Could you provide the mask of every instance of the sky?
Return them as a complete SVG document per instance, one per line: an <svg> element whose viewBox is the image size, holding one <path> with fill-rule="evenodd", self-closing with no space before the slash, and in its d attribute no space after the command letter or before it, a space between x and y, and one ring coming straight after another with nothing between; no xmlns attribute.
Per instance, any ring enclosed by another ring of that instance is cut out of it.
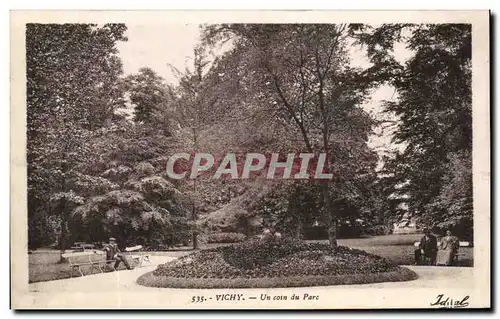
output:
<svg viewBox="0 0 500 319"><path fill-rule="evenodd" d="M182 71L187 67L191 67L194 47L199 43L200 38L199 25L191 24L162 24L134 25L129 24L127 32L128 41L119 43L118 48L122 61L125 75L136 73L142 67L148 66L154 70L168 82L174 84L178 82L170 67L169 64ZM362 107L376 118L381 118L381 104L383 100L395 101L397 97L393 87L383 86L373 92L369 101ZM402 147L391 142L391 129L384 132L378 131L371 137L368 145L378 151L380 155L385 154L387 150L401 150ZM351 65L365 67L369 66L369 62L363 50L357 47L351 47ZM411 57L411 52L406 48L404 43L396 43L395 48L395 57L401 64Z"/></svg>
<svg viewBox="0 0 500 319"><path fill-rule="evenodd" d="M148 66L169 82L175 83L176 79L168 64L170 64L182 71L187 66L192 64L193 51L194 47L199 41L200 34L198 25L165 24L159 25L127 25L128 28L127 33L128 41L119 43L118 47L122 60L125 75L136 73L141 67Z"/></svg>

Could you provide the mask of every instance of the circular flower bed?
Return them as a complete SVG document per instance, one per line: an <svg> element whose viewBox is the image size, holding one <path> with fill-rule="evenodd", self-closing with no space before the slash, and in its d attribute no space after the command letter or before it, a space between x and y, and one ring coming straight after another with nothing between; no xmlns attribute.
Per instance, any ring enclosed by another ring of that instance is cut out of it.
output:
<svg viewBox="0 0 500 319"><path fill-rule="evenodd" d="M329 245L316 243L308 244L300 242L279 240L281 241L263 242L256 241L199 251L159 266L155 270L140 277L138 283L146 286L180 288L215 288L290 287L347 284L359 284L390 281L403 281L416 279L416 274L409 269L400 267L381 257L367 253L364 251L341 246L334 248Z"/></svg>

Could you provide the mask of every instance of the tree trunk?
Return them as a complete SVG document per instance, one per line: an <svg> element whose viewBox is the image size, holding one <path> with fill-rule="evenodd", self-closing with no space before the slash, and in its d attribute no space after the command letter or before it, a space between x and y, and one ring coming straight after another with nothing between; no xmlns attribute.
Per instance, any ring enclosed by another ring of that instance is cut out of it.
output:
<svg viewBox="0 0 500 319"><path fill-rule="evenodd" d="M329 238L329 242L332 247L336 247L338 246L337 239L337 219L333 216L331 216L329 223L328 232Z"/></svg>
<svg viewBox="0 0 500 319"><path fill-rule="evenodd" d="M195 232L197 231L193 232L192 238L193 244L193 250L199 249L198 248L198 243L197 232Z"/></svg>
<svg viewBox="0 0 500 319"><path fill-rule="evenodd" d="M198 248L198 243L197 232L195 232L197 231L193 232L192 236L193 246L193 250L199 249Z"/></svg>
<svg viewBox="0 0 500 319"><path fill-rule="evenodd" d="M198 241L196 228L194 231L193 229L192 238L193 250L197 249L198 247ZM195 223L197 218L196 213L196 208L194 203L193 202L192 217L193 223ZM196 227L196 226L197 225L193 226Z"/></svg>
<svg viewBox="0 0 500 319"><path fill-rule="evenodd" d="M300 215L297 216L296 231L295 237L298 241L299 240L301 239L302 227L302 221L300 217Z"/></svg>
<svg viewBox="0 0 500 319"><path fill-rule="evenodd" d="M301 239L302 227L302 221L300 211L300 209L294 209L293 212L293 222L294 230L292 227L292 231L291 234L293 239L299 240ZM294 204L297 205L297 203Z"/></svg>
<svg viewBox="0 0 500 319"><path fill-rule="evenodd" d="M193 250L196 250L198 247L198 240L196 228L197 215L196 210L196 203L195 201L197 189L196 188L196 179L194 179L193 182L193 194L195 198L193 198L192 217L193 224L194 228L192 235L192 238ZM197 133L196 128L193 127L193 143L195 154L198 150L198 146Z"/></svg>
<svg viewBox="0 0 500 319"><path fill-rule="evenodd" d="M64 255L67 244L66 246L66 231L67 223L65 217L61 218L61 230L59 242L60 248L60 262L63 262L63 253Z"/></svg>
<svg viewBox="0 0 500 319"><path fill-rule="evenodd" d="M318 52L316 55L317 71L319 82L319 88L318 92L319 98L319 106L322 116L322 121L323 127L322 131L323 139L323 151L325 152L327 157L326 162L327 173L331 173L331 169L330 154L329 140L330 132L329 123L329 119L327 111L326 112L324 93L323 91L324 87L324 79L319 67L319 57ZM336 218L332 217L331 204L331 200L329 192L329 188L330 182L326 180L323 186L324 212L327 216L328 226L328 232L329 242L332 247L337 247L336 228Z"/></svg>
<svg viewBox="0 0 500 319"><path fill-rule="evenodd" d="M334 247L337 247L337 235L336 237L337 231L337 222L336 218L332 215L331 208L330 198L329 193L329 188L328 190L329 183L324 183L323 186L324 211L327 217L328 225L328 236L330 245Z"/></svg>

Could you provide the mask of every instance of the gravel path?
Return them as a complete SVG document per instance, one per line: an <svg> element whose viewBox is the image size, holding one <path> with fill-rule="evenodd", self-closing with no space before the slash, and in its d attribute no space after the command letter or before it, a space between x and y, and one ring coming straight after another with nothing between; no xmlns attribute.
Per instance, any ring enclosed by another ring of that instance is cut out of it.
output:
<svg viewBox="0 0 500 319"><path fill-rule="evenodd" d="M413 281L401 282L390 282L373 284L357 285L352 285L336 286L340 288L390 288L433 288L437 287L446 288L461 288L473 286L473 267L444 267L422 266L405 266L418 274L419 278Z"/></svg>

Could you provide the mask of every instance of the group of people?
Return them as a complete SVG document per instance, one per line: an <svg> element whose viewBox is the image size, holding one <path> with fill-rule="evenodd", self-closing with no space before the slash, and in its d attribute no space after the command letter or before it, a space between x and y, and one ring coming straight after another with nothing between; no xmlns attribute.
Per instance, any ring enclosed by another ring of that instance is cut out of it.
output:
<svg viewBox="0 0 500 319"><path fill-rule="evenodd" d="M452 235L450 230L446 231L446 236L442 237L439 243L434 235L432 235L429 229L424 229L424 235L421 239L418 247L415 251L415 262L417 265L422 264L423 259L427 258L431 265L442 265L449 266L453 264L454 259L459 247L459 241L457 237Z"/></svg>

